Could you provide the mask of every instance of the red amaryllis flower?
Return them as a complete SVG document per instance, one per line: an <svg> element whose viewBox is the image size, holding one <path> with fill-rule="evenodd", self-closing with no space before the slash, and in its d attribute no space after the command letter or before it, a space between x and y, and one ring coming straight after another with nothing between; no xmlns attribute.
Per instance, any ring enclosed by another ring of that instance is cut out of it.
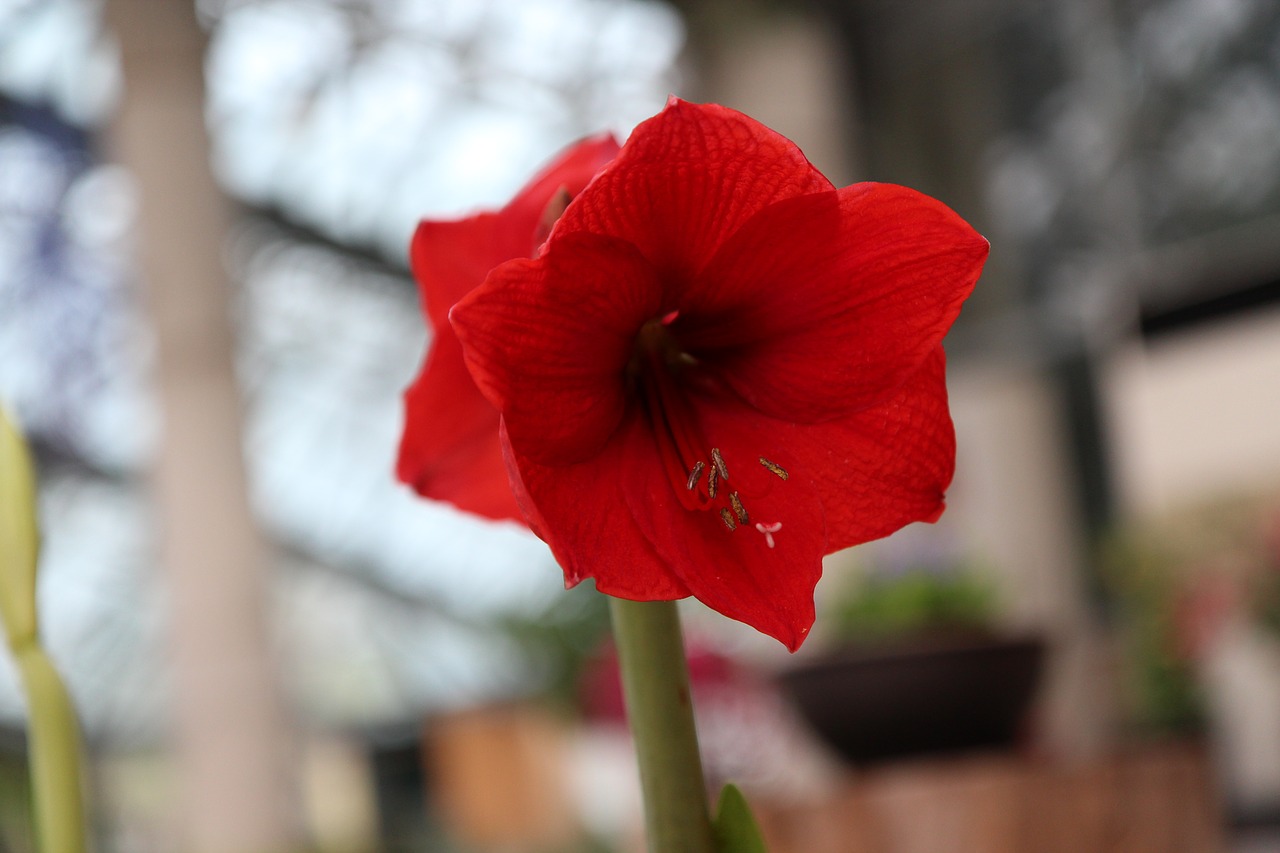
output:
<svg viewBox="0 0 1280 853"><path fill-rule="evenodd" d="M460 346L447 320L448 310L464 295L480 284L493 267L512 258L530 257L546 237L552 223L566 205L619 150L613 136L603 135L574 145L534 179L503 209L452 221L422 221L417 228L411 246L411 265L434 337L423 369L405 393L405 422L397 464L397 476L425 497L448 501L465 510L492 518L524 520L511 494L498 438L499 415L477 390L465 366Z"/></svg>
<svg viewBox="0 0 1280 853"><path fill-rule="evenodd" d="M504 442L517 499L532 528L549 543L571 585L590 576L602 592L639 601L690 596L797 649L814 619L813 593L825 554L940 515L954 466L954 433L948 412L941 341L976 281L988 251L988 243L945 205L906 188L867 183L836 190L787 139L731 109L672 100L663 112L639 126L616 157L566 209L537 259L508 261L456 306L450 316L477 384L502 414Z"/></svg>

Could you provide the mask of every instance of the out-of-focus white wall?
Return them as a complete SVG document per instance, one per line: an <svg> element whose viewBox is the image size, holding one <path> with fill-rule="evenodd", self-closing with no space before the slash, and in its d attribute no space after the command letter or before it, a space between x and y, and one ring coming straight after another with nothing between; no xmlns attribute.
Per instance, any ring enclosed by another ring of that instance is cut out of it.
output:
<svg viewBox="0 0 1280 853"><path fill-rule="evenodd" d="M1191 508L1211 499L1280 492L1280 312L1274 309L1175 333L1144 346L1135 344L1116 356L1105 370L1103 388L1109 409L1117 477L1124 509L1135 517L1148 517Z"/></svg>

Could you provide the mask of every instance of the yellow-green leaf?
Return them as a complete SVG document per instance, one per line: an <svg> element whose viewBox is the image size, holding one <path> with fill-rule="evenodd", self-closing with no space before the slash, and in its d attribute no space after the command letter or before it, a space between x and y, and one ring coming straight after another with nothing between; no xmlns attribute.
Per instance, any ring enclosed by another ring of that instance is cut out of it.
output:
<svg viewBox="0 0 1280 853"><path fill-rule="evenodd" d="M11 646L15 647L35 639L37 626L36 605L36 572L38 545L34 470L25 442L4 410L0 407L0 614Z"/></svg>

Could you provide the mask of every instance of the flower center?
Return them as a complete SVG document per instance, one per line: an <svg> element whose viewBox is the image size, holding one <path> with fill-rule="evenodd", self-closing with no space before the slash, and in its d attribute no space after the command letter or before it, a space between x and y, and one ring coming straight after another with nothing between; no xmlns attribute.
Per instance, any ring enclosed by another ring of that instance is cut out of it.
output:
<svg viewBox="0 0 1280 853"><path fill-rule="evenodd" d="M734 487L729 466L721 450L704 439L689 400L688 373L698 367L698 359L685 351L669 328L679 313L673 312L661 318L649 321L639 331L633 356L627 367L628 376L635 384L658 447L666 476L684 509L717 512L727 532L751 526L752 518L739 490ZM774 536L781 528L781 522L757 522L753 528L762 535L768 548L776 547ZM790 474L776 463L760 455L756 461L768 472L785 483Z"/></svg>

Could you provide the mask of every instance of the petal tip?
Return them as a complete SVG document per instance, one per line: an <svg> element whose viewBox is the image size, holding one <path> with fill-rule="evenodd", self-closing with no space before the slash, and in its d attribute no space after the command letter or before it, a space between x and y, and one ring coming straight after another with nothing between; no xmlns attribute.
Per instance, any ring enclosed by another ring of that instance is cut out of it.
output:
<svg viewBox="0 0 1280 853"><path fill-rule="evenodd" d="M746 623L762 633L777 640L785 646L789 653L795 654L808 638L815 620L812 611L808 616L800 620L782 618L770 625Z"/></svg>
<svg viewBox="0 0 1280 853"><path fill-rule="evenodd" d="M940 496L935 509L929 513L921 517L922 522L932 524L938 522L946 510L946 503L944 498Z"/></svg>
<svg viewBox="0 0 1280 853"><path fill-rule="evenodd" d="M779 637L790 653L795 654L807 638L812 626L800 628L785 638Z"/></svg>

